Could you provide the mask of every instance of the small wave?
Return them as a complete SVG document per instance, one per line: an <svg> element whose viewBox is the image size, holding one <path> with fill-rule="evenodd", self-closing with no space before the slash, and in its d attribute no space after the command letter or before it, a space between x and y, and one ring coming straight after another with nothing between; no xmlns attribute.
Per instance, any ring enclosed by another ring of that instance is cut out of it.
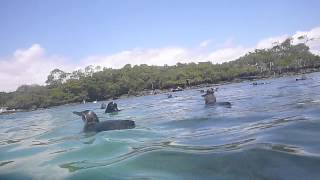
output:
<svg viewBox="0 0 320 180"><path fill-rule="evenodd" d="M15 162L13 161L3 161L5 162L0 162L0 167L3 166L7 165L8 164Z"/></svg>
<svg viewBox="0 0 320 180"><path fill-rule="evenodd" d="M80 170L100 167L109 166L125 161L131 158L136 157L149 152L163 150L186 152L193 153L203 153L224 152L238 150L245 145L249 143L254 141L256 139L246 139L241 141L233 142L228 144L224 144L212 146L192 146L179 144L169 141L163 141L158 143L154 143L143 146L137 147L132 147L130 152L116 157L99 161L84 160L66 163L59 165L61 168L65 168L69 170L69 172L74 172Z"/></svg>
<svg viewBox="0 0 320 180"><path fill-rule="evenodd" d="M52 152L49 154L56 154L65 153L73 150L76 148L72 148L68 149L65 149Z"/></svg>
<svg viewBox="0 0 320 180"><path fill-rule="evenodd" d="M284 144L265 143L259 143L255 145L258 146L260 148L266 149L270 149L276 151L287 153L294 154L305 154L302 152L304 152L302 148L296 146Z"/></svg>
<svg viewBox="0 0 320 180"><path fill-rule="evenodd" d="M6 140L0 141L0 145L6 145L18 143L22 141L24 139L10 139Z"/></svg>

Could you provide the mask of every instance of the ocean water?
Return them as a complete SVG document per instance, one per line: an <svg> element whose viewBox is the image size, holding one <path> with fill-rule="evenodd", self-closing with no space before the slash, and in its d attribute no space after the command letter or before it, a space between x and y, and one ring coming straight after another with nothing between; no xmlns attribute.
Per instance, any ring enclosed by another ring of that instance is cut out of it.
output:
<svg viewBox="0 0 320 180"><path fill-rule="evenodd" d="M118 106L122 111L115 114L106 114L99 108L102 102L61 106L43 110L5 115L0 115L0 179L101 179L179 179L183 180L196 179L320 179L320 73L308 74L308 79L303 81L294 81L298 76L286 77L275 79L259 80L267 84L254 86L247 82L237 83L219 86L219 90L216 94L218 101L228 101L232 103L232 108L220 106L206 106L199 90L194 89L173 93L175 97L169 99L163 94L138 97L117 100ZM113 119L129 119L135 121L137 127L133 129L101 132L96 134L82 133L83 123L80 117L72 114L72 111L95 110L101 122Z"/></svg>

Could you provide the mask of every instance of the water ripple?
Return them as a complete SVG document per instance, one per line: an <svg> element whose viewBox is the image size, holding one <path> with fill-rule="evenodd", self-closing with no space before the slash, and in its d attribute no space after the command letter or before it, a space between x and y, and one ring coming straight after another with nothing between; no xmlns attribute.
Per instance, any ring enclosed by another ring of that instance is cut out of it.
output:
<svg viewBox="0 0 320 180"><path fill-rule="evenodd" d="M105 114L103 110L99 109L100 105L91 103L61 106L39 111L12 114L0 116L1 125L0 132L0 179L12 179L13 176L3 176L3 174L17 174L21 177L30 177L34 179L55 179L50 174L61 174L58 179L100 179L99 174L106 179L177 179L299 179L310 177L314 179L320 176L318 169L320 162L320 86L318 81L320 73L314 73L308 82L296 82L294 77L288 77L266 80L270 83L262 86L252 86L250 82L221 85L217 94L217 100L221 102L227 101L233 103L231 108L212 106L205 106L201 94L196 88L173 94L178 97L168 99L162 94L116 100L122 111L112 115ZM101 121L112 119L130 119L136 121L136 129L103 132L88 134L82 132L83 126L81 119L70 112L80 110L90 109L96 112Z"/></svg>

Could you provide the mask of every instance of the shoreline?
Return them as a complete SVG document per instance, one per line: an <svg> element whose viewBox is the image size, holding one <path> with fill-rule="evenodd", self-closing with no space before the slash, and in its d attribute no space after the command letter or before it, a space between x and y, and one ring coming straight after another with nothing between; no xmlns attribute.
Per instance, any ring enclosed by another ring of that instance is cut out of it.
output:
<svg viewBox="0 0 320 180"><path fill-rule="evenodd" d="M305 74L309 74L313 73L320 72L320 69L310 69L309 71L303 72L286 72L281 74L271 75L265 75L251 76L240 78L238 77L230 81L222 81L218 83L204 83L183 88L183 90L196 89L206 88L214 86L218 86L236 83L249 82L257 81L259 80L274 79L284 77L288 77L300 75ZM134 92L136 93L135 95L131 94L124 94L118 97L117 99L121 99L134 97L138 97L152 95L163 94L168 93L172 93L171 89L158 89L154 90L145 90L138 92ZM47 107L47 108L25 109L20 109L8 110L4 108L6 107L1 107L0 111L0 115L5 115L22 112L29 112L39 110L48 109L64 105L75 105L82 104L82 102L76 102L72 103L68 103L54 106ZM115 101L111 98L108 99L99 101L97 102L106 101ZM89 103L93 103L91 102L86 102Z"/></svg>

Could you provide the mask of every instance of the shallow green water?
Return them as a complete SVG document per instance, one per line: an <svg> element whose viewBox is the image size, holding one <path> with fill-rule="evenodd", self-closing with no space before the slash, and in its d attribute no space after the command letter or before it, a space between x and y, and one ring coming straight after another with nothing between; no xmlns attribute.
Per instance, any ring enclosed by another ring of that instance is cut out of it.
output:
<svg viewBox="0 0 320 180"><path fill-rule="evenodd" d="M205 106L199 90L190 90L174 93L175 98L167 99L165 95L149 96L117 100L118 106L124 111L111 115L105 114L99 107L102 102L62 106L44 110L6 115L0 116L0 179L179 179L183 180L192 179L319 179L320 173L320 73L309 74L310 79L303 81L295 81L296 76L263 81L269 84L254 86L247 82L220 86L217 95L218 101L229 101L233 104L231 108L211 106ZM95 134L86 134L82 133L83 124L80 118L70 112L88 109L95 110L101 121L113 119L125 119L136 120L136 129L102 132Z"/></svg>

